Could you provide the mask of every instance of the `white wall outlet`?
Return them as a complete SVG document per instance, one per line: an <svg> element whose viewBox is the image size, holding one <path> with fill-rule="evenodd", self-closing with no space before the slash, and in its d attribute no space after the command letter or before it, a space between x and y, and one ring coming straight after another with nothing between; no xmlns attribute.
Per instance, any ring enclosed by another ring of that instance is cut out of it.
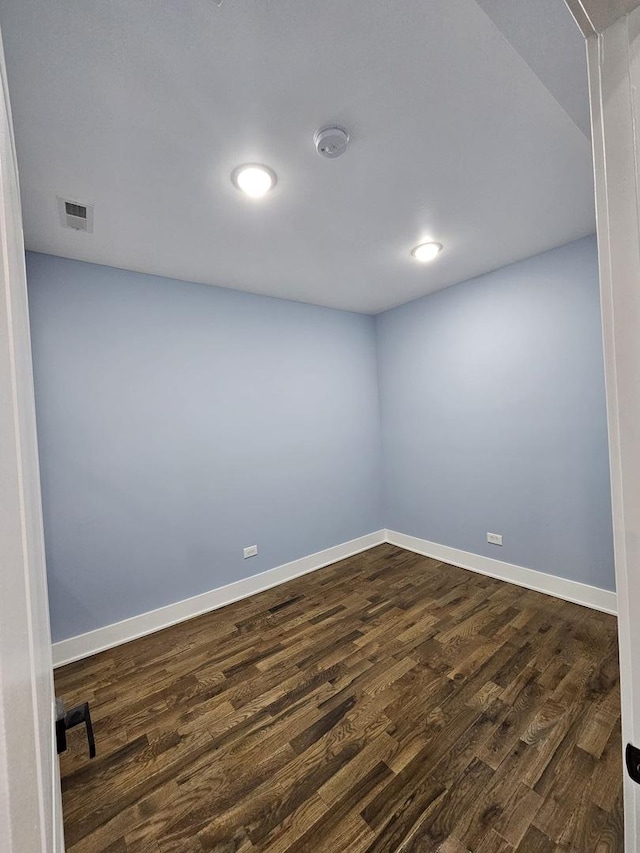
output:
<svg viewBox="0 0 640 853"><path fill-rule="evenodd" d="M487 532L487 542L491 544L502 546L503 544L503 538L501 534L498 534Z"/></svg>
<svg viewBox="0 0 640 853"><path fill-rule="evenodd" d="M244 548L243 551L244 559L258 555L258 549L257 545L253 545Z"/></svg>

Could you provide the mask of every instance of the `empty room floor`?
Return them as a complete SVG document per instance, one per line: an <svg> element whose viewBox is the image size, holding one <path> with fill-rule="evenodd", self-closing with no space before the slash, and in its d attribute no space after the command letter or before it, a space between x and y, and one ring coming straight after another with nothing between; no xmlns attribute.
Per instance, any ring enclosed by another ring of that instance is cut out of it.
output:
<svg viewBox="0 0 640 853"><path fill-rule="evenodd" d="M298 853L304 851L492 853L623 850L622 782L616 618L388 546L383 545L245 600L56 671L56 691L69 706L90 700L99 756L90 762L82 731L73 729L61 765L68 853L182 851Z"/></svg>

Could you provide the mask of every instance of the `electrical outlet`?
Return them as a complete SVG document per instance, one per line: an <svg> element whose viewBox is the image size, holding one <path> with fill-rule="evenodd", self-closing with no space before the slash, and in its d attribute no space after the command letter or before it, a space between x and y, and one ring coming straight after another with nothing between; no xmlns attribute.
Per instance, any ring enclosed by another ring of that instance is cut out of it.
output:
<svg viewBox="0 0 640 853"><path fill-rule="evenodd" d="M244 548L243 551L244 559L258 555L258 549L257 545L253 545Z"/></svg>
<svg viewBox="0 0 640 853"><path fill-rule="evenodd" d="M503 538L501 534L498 534L487 532L487 542L491 544L502 546L503 544Z"/></svg>

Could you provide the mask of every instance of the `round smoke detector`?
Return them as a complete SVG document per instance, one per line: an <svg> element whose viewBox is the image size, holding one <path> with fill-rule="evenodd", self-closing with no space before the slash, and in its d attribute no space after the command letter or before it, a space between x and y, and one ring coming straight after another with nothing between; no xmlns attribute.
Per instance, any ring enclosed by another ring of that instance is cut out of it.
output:
<svg viewBox="0 0 640 853"><path fill-rule="evenodd" d="M348 132L343 128L336 126L328 126L317 131L314 136L314 143L318 154L326 158L333 159L342 155L346 149L350 138Z"/></svg>

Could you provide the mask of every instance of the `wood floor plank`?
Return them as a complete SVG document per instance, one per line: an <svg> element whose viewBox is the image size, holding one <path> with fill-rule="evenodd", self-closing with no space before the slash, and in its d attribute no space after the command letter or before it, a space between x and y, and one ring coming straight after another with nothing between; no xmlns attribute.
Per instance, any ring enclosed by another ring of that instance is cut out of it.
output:
<svg viewBox="0 0 640 853"><path fill-rule="evenodd" d="M516 853L617 853L622 850L622 781L616 622L612 617L382 544L362 554L229 606L57 670L56 689L69 705L90 700L99 756L90 762L81 732L70 732L68 752L61 757L66 835L69 853L308 853Z"/></svg>

